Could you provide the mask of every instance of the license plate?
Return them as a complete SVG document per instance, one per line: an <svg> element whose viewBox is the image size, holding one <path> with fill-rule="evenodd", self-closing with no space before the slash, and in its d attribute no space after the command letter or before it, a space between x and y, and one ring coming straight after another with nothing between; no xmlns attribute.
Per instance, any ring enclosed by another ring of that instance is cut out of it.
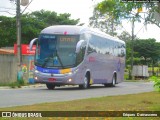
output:
<svg viewBox="0 0 160 120"><path fill-rule="evenodd" d="M48 81L52 82L57 80L54 78L48 78Z"/></svg>

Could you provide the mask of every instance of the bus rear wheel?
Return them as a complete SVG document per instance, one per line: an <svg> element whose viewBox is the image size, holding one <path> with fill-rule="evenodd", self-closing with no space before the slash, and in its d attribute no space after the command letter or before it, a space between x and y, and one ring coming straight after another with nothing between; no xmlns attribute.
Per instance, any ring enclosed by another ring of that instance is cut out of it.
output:
<svg viewBox="0 0 160 120"><path fill-rule="evenodd" d="M106 87L115 87L116 83L116 75L113 75L112 82L113 83L105 84L103 85Z"/></svg>
<svg viewBox="0 0 160 120"><path fill-rule="evenodd" d="M116 75L114 75L112 79L111 87L115 87L116 83Z"/></svg>
<svg viewBox="0 0 160 120"><path fill-rule="evenodd" d="M87 76L87 74L84 79L84 83L81 85L79 85L80 90L81 89L85 89L89 88L90 84L89 86L89 80Z"/></svg>
<svg viewBox="0 0 160 120"><path fill-rule="evenodd" d="M46 87L50 90L53 90L55 87L55 85L48 83L46 83Z"/></svg>

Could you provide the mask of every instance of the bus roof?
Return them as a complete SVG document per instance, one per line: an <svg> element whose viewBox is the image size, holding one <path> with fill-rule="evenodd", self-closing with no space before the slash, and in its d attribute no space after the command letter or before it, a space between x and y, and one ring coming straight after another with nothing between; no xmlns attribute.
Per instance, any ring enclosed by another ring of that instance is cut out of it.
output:
<svg viewBox="0 0 160 120"><path fill-rule="evenodd" d="M74 35L77 34L81 34L82 29L85 29L85 27L73 25L54 25L56 26L51 26L46 28L41 31L41 33L54 34L70 34L68 35L72 34Z"/></svg>
<svg viewBox="0 0 160 120"><path fill-rule="evenodd" d="M87 32L100 36L116 41L120 42L125 43L124 41L120 40L120 39L109 35L105 33L100 31L101 30L95 29L91 29L87 27L82 26L70 25L53 25L55 26L51 26L46 28L41 31L41 34L61 34L68 35L66 34L71 35L77 35Z"/></svg>

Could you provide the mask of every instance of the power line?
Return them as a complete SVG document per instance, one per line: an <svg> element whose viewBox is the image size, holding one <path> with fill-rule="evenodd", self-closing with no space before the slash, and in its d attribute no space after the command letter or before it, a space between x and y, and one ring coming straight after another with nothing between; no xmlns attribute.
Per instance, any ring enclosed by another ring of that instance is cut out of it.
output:
<svg viewBox="0 0 160 120"><path fill-rule="evenodd" d="M9 14L12 15L17 15L12 13L11 13L8 11L1 11L0 9L0 12L4 12Z"/></svg>
<svg viewBox="0 0 160 120"><path fill-rule="evenodd" d="M9 8L0 6L0 10L1 8L4 9L15 10L16 12L16 9L14 8Z"/></svg>
<svg viewBox="0 0 160 120"><path fill-rule="evenodd" d="M11 10L16 11L16 8L12 8L0 6L0 10L1 8L2 10L1 9L0 12L4 12L9 14L12 15L17 15L8 11ZM21 13L22 15L24 13L27 8L30 12L31 11L33 10L28 9L29 5L34 1L32 0L31 0L27 6L25 7ZM14 2L16 0L11 0L11 2ZM6 10L3 10L4 8ZM15 2L15 4L16 4L16 3Z"/></svg>
<svg viewBox="0 0 160 120"><path fill-rule="evenodd" d="M25 13L24 12L33 1L34 0L30 0L32 1L30 2L29 3L22 12L21 14Z"/></svg>
<svg viewBox="0 0 160 120"><path fill-rule="evenodd" d="M136 37L138 34L143 28L147 23L148 22L144 22L143 25L135 35Z"/></svg>

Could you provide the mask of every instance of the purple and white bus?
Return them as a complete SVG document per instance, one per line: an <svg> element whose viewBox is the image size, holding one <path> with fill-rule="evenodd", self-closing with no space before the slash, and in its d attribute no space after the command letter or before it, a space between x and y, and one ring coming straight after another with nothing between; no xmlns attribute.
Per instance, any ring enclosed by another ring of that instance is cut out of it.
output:
<svg viewBox="0 0 160 120"><path fill-rule="evenodd" d="M93 29L87 28L81 26L67 25L59 25L57 26L51 26L46 28L42 30L38 38L33 39L30 43L30 48L31 50L33 45L36 41L35 65L34 74L34 79L36 83L45 83L48 89L53 89L57 86L68 85L79 85L79 88L87 89L91 84L103 84L106 86L115 86L115 84L122 82L124 78L125 60L125 42L99 31Z"/></svg>

